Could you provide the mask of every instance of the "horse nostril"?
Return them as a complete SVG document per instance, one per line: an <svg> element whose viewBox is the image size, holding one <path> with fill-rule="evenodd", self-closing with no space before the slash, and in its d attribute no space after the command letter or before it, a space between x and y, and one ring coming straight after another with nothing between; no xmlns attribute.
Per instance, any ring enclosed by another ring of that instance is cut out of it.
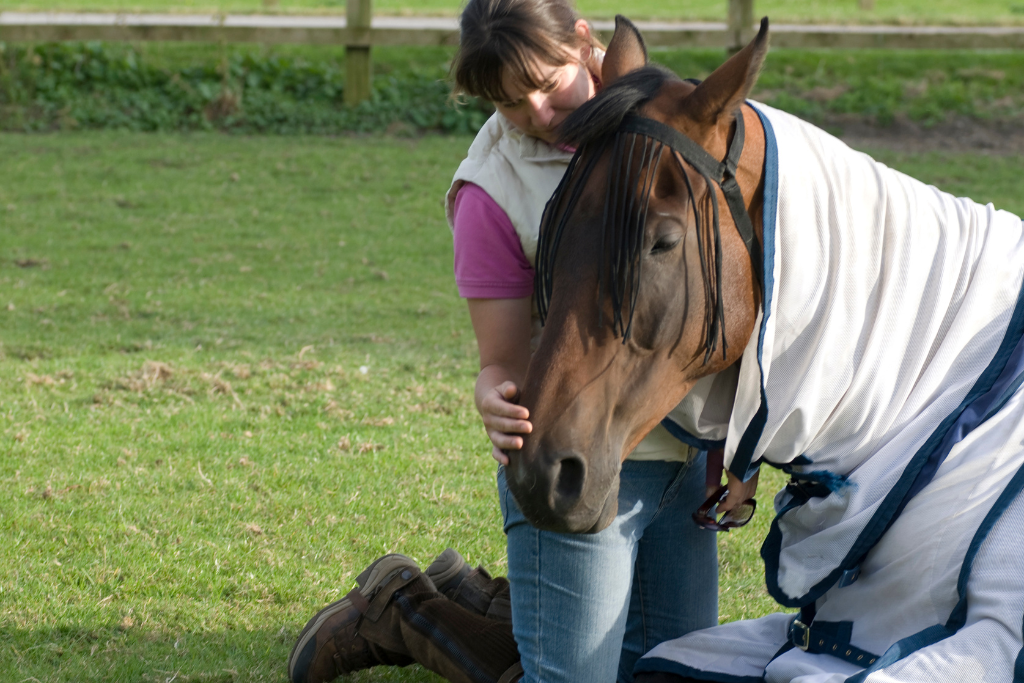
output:
<svg viewBox="0 0 1024 683"><path fill-rule="evenodd" d="M559 502L572 504L579 499L582 493L586 470L582 459L574 456L560 460L555 485L555 492Z"/></svg>

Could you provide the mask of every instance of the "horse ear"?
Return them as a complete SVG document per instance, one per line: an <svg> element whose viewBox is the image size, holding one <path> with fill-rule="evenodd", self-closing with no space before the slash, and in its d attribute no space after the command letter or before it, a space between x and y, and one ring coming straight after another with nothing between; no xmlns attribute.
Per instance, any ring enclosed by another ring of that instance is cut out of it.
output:
<svg viewBox="0 0 1024 683"><path fill-rule="evenodd" d="M731 118L747 98L755 83L768 52L769 43L768 26L768 17L762 19L758 35L746 46L717 69L687 97L685 107L687 114L698 122L713 125L725 118Z"/></svg>
<svg viewBox="0 0 1024 683"><path fill-rule="evenodd" d="M648 53L643 37L635 25L628 19L618 14L615 18L615 30L603 62L601 78L604 85L608 85L627 73L646 66L649 60Z"/></svg>

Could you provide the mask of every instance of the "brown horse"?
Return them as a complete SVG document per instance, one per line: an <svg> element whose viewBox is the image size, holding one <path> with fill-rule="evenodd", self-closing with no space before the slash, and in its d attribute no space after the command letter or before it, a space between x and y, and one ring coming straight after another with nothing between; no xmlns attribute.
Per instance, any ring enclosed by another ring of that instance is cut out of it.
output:
<svg viewBox="0 0 1024 683"><path fill-rule="evenodd" d="M631 23L620 17L603 66L605 90L564 123L565 140L580 150L545 215L538 261L538 298L547 321L542 340L532 360L521 397L535 427L520 451L511 453L507 482L526 517L537 527L564 532L598 532L616 515L620 462L681 401L697 380L737 363L761 309L760 252L765 137L756 112L744 104L768 51L767 20L757 38L697 86L647 65L647 52L640 34ZM663 123L697 143L716 160L724 160L739 127L746 132L735 173L749 234L746 241L731 210L718 180L699 171L668 146L638 134L615 135L627 115Z"/></svg>

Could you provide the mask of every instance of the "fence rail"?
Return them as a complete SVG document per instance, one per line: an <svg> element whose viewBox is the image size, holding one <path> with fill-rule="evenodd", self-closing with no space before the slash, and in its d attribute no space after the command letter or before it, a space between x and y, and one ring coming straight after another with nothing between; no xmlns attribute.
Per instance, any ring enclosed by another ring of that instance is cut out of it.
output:
<svg viewBox="0 0 1024 683"><path fill-rule="evenodd" d="M350 27L345 16L217 15L60 13L0 12L0 40L11 42L26 41L69 41L73 40L233 42L329 44L363 46L429 46L458 44L459 29L456 18L373 17L369 28ZM929 27L772 24L772 46L788 48L1024 49L1024 27ZM651 47L736 47L731 30L725 22L640 22L636 22ZM611 21L597 21L592 24L602 38L608 40L615 25ZM749 39L755 29L742 31Z"/></svg>
<svg viewBox="0 0 1024 683"><path fill-rule="evenodd" d="M353 104L370 96L371 52L372 46L430 46L458 44L459 27L455 18L399 17L372 16L370 0L348 0L346 16L215 15L0 12L0 41L160 41L290 43L346 46L348 77L346 100ZM1024 50L1024 27L941 27L805 25L773 24L772 46L784 48L984 49ZM729 0L728 22L637 22L650 47L705 47L735 50L755 34L753 0ZM607 42L614 28L613 21L597 21L592 23L598 35Z"/></svg>

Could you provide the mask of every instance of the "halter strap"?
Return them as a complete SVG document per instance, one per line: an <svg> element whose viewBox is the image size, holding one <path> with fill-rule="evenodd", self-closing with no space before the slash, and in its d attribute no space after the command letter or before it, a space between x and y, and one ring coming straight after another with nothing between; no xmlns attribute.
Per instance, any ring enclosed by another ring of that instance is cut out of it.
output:
<svg viewBox="0 0 1024 683"><path fill-rule="evenodd" d="M745 131L743 117L738 113L735 118L736 128L725 159L719 162L697 143L674 128L656 120L635 115L626 115L618 131L639 134L658 141L668 146L704 176L712 179L722 190L738 232L742 239L750 256L757 281L763 288L762 264L763 257L736 178L736 173L745 142Z"/></svg>

